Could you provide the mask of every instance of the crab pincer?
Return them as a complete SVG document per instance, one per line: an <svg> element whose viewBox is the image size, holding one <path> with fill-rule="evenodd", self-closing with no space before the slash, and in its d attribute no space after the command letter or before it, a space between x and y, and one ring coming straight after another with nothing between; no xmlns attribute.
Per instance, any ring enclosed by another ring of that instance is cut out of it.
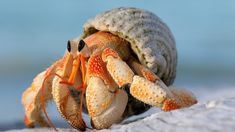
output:
<svg viewBox="0 0 235 132"><path fill-rule="evenodd" d="M56 76L53 81L52 89L53 97L54 100L56 104L58 110L63 118L65 118L70 125L75 128L81 130L85 130L87 126L83 120L82 115L82 111L84 103L84 96L86 88L86 66L84 56L76 52L78 51L73 49L78 49L79 52L79 48L77 44L78 43L75 43L68 41L68 48L69 56L64 66L65 67L63 70L56 72L62 74L62 78ZM82 41L78 44L82 45Z"/></svg>

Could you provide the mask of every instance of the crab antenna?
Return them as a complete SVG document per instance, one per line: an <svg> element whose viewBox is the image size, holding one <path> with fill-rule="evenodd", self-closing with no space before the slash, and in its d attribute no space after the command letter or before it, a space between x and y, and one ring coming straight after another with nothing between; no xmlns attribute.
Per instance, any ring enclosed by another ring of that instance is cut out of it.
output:
<svg viewBox="0 0 235 132"><path fill-rule="evenodd" d="M52 122L49 117L46 110L45 104L44 93L45 95L44 91L45 87L44 88L46 80L50 77L52 76L56 76L60 78L62 80L64 79L59 75L55 73L50 73L47 75L46 76L43 81L41 89L42 91L42 93L40 97L41 102L42 106L42 109L45 116L47 120L50 127L52 127L55 131L59 131L58 130Z"/></svg>

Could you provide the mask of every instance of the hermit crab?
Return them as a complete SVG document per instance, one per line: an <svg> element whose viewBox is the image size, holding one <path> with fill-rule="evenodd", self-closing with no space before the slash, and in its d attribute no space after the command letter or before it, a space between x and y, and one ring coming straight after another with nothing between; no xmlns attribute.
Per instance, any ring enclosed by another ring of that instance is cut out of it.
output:
<svg viewBox="0 0 235 132"><path fill-rule="evenodd" d="M25 112L25 118L24 122L27 127L33 127L36 125L43 126L53 126L46 112L46 102L53 99L62 117L73 127L80 130L86 130L86 124L83 120L82 116L82 112L88 113L90 117L92 127L98 129L109 128L112 124L117 123L130 116L144 112L152 106L160 107L163 111L168 111L190 106L196 103L197 101L193 94L187 90L170 88L168 87L173 83L176 73L177 55L174 38L169 28L161 19L151 12L136 8L123 7L110 10L99 14L85 23L83 33L81 37L69 40L67 44L67 50L64 56L53 64L47 69L36 76L29 88L25 90L22 97L22 101ZM47 121L43 118L47 117Z"/></svg>

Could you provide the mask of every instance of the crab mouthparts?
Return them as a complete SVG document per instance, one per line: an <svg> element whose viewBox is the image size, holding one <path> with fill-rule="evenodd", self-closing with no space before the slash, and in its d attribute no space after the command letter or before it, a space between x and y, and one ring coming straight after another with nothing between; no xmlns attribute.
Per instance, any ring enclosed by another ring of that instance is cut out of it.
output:
<svg viewBox="0 0 235 132"><path fill-rule="evenodd" d="M77 74L79 66L80 66L80 57L79 56L73 60L72 69L71 73L69 77L68 82L70 84L74 84L75 78Z"/></svg>

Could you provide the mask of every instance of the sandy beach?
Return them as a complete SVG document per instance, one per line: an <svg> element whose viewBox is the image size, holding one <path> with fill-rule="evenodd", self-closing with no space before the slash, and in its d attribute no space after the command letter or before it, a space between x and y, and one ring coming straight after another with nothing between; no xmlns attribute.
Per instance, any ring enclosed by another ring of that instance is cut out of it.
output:
<svg viewBox="0 0 235 132"><path fill-rule="evenodd" d="M235 91L231 88L226 88L216 89L213 91L209 92L208 89L198 88L198 90L194 90L199 100L199 103L189 108L182 109L169 112L163 112L156 108L152 108L144 114L132 117L126 120L119 124L114 124L110 129L106 129L100 130L101 132L112 131L118 132L127 131L136 131L134 132L149 131L153 132L156 131L166 131L179 132L183 131L196 132L200 131L203 132L207 132L222 131L231 132L235 130ZM8 132L27 132L48 131L52 131L52 129L39 128L33 129L27 129L18 129L8 130ZM69 128L59 128L60 131L76 131L75 129ZM87 131L97 131L95 130L87 129ZM206 92L208 94L202 94Z"/></svg>

